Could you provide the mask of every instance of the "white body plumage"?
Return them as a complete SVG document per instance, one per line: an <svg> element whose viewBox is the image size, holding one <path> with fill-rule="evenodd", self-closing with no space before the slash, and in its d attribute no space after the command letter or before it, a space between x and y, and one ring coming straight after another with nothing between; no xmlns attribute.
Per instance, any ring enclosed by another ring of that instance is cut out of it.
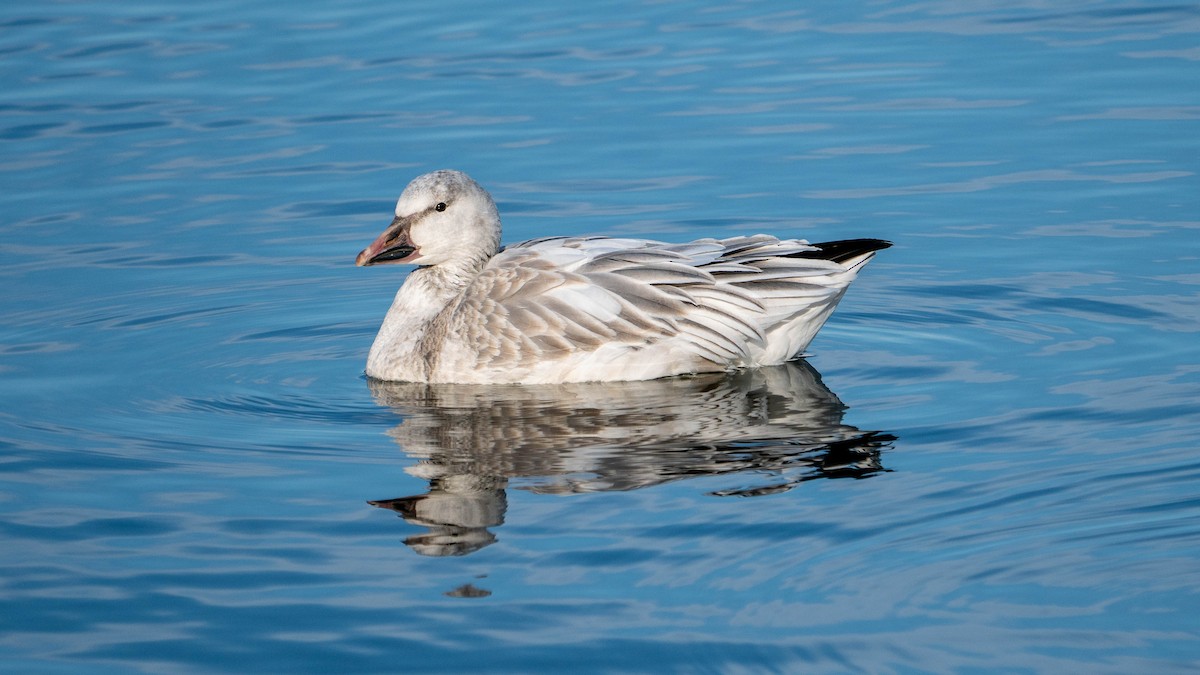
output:
<svg viewBox="0 0 1200 675"><path fill-rule="evenodd" d="M409 263L420 265L399 290L370 351L366 371L377 379L423 382L492 383L546 383L634 380L781 363L800 355L824 323L863 264L889 243L870 239L813 244L761 235L673 244L644 240L594 237L551 237L520 243L500 250L500 218L491 196L462 172L439 171L416 178L398 199L394 223L358 257L358 264Z"/></svg>

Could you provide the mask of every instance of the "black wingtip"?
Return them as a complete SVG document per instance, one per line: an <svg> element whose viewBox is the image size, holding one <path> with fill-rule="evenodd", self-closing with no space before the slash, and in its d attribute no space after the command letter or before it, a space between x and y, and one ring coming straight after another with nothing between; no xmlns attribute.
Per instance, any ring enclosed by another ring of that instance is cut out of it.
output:
<svg viewBox="0 0 1200 675"><path fill-rule="evenodd" d="M864 238L817 243L811 244L818 249L794 254L792 257L829 260L835 262L842 263L876 251L891 247L892 243L884 240Z"/></svg>

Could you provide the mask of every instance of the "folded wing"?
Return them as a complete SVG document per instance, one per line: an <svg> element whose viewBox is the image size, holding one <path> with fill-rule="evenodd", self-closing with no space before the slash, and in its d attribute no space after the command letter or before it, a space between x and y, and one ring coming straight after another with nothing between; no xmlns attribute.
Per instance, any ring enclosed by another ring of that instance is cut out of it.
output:
<svg viewBox="0 0 1200 675"><path fill-rule="evenodd" d="M634 239L594 238L545 238L514 245L494 257L453 306L440 317L437 333L445 337L435 367L458 371L474 369L508 373L516 381L544 371L548 380L616 379L611 368L650 368L649 377L779 363L795 357L805 348L872 252L890 245L875 239L816 244L757 235L673 244Z"/></svg>

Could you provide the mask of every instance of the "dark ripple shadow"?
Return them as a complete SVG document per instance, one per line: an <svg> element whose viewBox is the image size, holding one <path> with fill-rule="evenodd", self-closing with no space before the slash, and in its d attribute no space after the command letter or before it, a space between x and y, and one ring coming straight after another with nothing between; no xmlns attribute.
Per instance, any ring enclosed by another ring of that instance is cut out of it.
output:
<svg viewBox="0 0 1200 675"><path fill-rule="evenodd" d="M641 489L683 479L723 479L730 486L710 491L709 495L751 497L786 492L807 481L824 478L865 478L884 470L879 455L896 437L843 424L846 407L822 382L818 373L803 360L778 367L644 382L527 386L432 385L368 380L374 398L405 418L389 432L407 455L419 460L406 471L429 481L428 493L368 502L395 511L406 520L429 530L404 542L426 556L462 555L481 549L497 539L489 529L503 524L508 487L549 494L574 494Z"/></svg>
<svg viewBox="0 0 1200 675"><path fill-rule="evenodd" d="M1124 26L1171 23L1185 21L1195 17L1198 11L1197 6L1185 4L1155 5L1137 7L1122 7L1015 16L996 17L988 21L1000 24L1019 24L1038 27L1043 29L1067 27L1074 30L1084 28L1101 29Z"/></svg>
<svg viewBox="0 0 1200 675"><path fill-rule="evenodd" d="M843 321L857 321L867 330L875 323L917 327L925 334L936 328L968 326L1010 337L1016 330L1024 340L1043 340L1052 344L1080 337L1061 328L1069 322L1086 322L1099 325L1110 324L1145 325L1154 330L1174 330L1194 332L1197 324L1188 308L1193 297L1134 295L1108 291L1115 284L1106 277L1087 278L1080 275L1076 278L1005 278L985 279L974 282L949 282L897 283L882 292L894 299L886 313L845 313Z"/></svg>
<svg viewBox="0 0 1200 675"><path fill-rule="evenodd" d="M68 128L67 123L51 122L44 123L36 123L17 125L0 130L0 140L24 140L55 135L50 132L61 130Z"/></svg>
<svg viewBox="0 0 1200 675"><path fill-rule="evenodd" d="M292 327L243 335L233 338L232 342L276 341L283 342L290 342L297 339L332 337L348 337L369 334L369 330L365 330L356 324L342 323L334 323Z"/></svg>
<svg viewBox="0 0 1200 675"><path fill-rule="evenodd" d="M139 131L170 126L170 122L162 120L145 120L136 122L128 122L94 125L87 126L79 128L75 133L89 135L119 134L134 131Z"/></svg>
<svg viewBox="0 0 1200 675"><path fill-rule="evenodd" d="M124 42L115 42L87 47L75 48L51 57L61 59L80 59L125 52L149 49L156 46L155 42L145 41L128 41Z"/></svg>
<svg viewBox="0 0 1200 675"><path fill-rule="evenodd" d="M295 218L323 218L369 214L378 215L381 211L385 213L391 208L392 204L386 201L366 200L348 200L341 201L294 203L281 206L274 209L272 214L277 214L282 217Z"/></svg>
<svg viewBox="0 0 1200 675"><path fill-rule="evenodd" d="M183 398L161 404L156 408L161 412L178 411L212 413L245 417L255 420L282 420L316 422L331 425L371 425L389 422L393 418L385 412L366 404L360 405L346 401L334 401L296 395L290 396L231 395L224 398L211 399L193 398Z"/></svg>

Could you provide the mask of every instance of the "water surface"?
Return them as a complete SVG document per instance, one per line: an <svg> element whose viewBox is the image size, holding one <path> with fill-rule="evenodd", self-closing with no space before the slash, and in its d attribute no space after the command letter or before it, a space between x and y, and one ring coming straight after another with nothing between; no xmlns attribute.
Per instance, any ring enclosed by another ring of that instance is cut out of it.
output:
<svg viewBox="0 0 1200 675"><path fill-rule="evenodd" d="M1110 1L1057 6L974 3L848 3L804 10L787 3L658 2L571 7L450 2L433 11L368 3L181 3L4 5L0 18L0 669L18 672L393 671L1190 672L1200 665L1199 259L1200 5ZM552 233L632 235L677 240L763 231L822 240L871 236L895 241L861 275L802 363L764 371L623 385L472 388L374 384L361 376L366 351L404 269L354 269L353 256L388 223L393 200L411 176L446 166L469 171L497 197L509 242Z"/></svg>

